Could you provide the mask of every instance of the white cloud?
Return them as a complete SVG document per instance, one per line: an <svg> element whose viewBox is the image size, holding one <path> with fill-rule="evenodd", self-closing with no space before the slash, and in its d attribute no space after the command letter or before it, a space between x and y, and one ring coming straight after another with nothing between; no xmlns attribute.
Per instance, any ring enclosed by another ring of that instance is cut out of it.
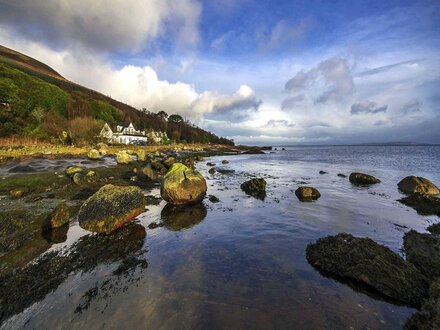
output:
<svg viewBox="0 0 440 330"><path fill-rule="evenodd" d="M84 0L46 0L42 1L24 0L16 1L0 0L0 20L4 26L13 26L17 32L33 40L45 40L52 45L55 41L62 46L76 44L90 48L107 51L130 51L140 49L146 43L169 32L175 37L178 43L189 44L195 44L199 41L198 23L201 12L201 5L195 0L130 0L96 0L92 1Z"/></svg>

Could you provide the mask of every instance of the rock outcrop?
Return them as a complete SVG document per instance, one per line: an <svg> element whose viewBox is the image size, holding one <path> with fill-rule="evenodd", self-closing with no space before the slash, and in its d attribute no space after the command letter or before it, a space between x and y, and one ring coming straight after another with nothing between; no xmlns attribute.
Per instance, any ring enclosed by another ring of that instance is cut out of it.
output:
<svg viewBox="0 0 440 330"><path fill-rule="evenodd" d="M174 163L163 179L161 186L161 195L164 200L172 204L193 204L202 201L205 196L207 189L206 181L202 175L195 170L191 169L180 163Z"/></svg>
<svg viewBox="0 0 440 330"><path fill-rule="evenodd" d="M373 176L367 174L361 173L356 173L356 172L350 174L349 179L350 182L356 185L368 185L380 183L381 181Z"/></svg>
<svg viewBox="0 0 440 330"><path fill-rule="evenodd" d="M241 189L247 194L251 196L255 197L259 199L264 199L266 196L266 185L267 185L266 181L262 178L254 178L252 179L247 181L241 184Z"/></svg>
<svg viewBox="0 0 440 330"><path fill-rule="evenodd" d="M316 243L308 245L306 255L308 262L319 269L349 280L353 280L380 293L385 296L413 306L420 306L428 291L428 280L414 265L406 261L388 248L379 244L368 238L358 238L345 233L319 239Z"/></svg>
<svg viewBox="0 0 440 330"><path fill-rule="evenodd" d="M131 186L125 187L108 184L104 186L97 192L85 201L81 207L78 214L78 218L80 226L87 230L104 234L108 234L114 231L133 219L138 215L144 212L145 208L145 198L140 188Z"/></svg>
<svg viewBox="0 0 440 330"><path fill-rule="evenodd" d="M315 188L311 187L298 187L300 188L296 189L295 194L297 196L299 200L305 202L309 202L315 200L316 200L321 197L321 195L319 191Z"/></svg>
<svg viewBox="0 0 440 330"><path fill-rule="evenodd" d="M401 180L398 184L398 188L403 192L409 194L417 193L429 195L438 195L440 192L438 188L429 180L422 177L408 176Z"/></svg>

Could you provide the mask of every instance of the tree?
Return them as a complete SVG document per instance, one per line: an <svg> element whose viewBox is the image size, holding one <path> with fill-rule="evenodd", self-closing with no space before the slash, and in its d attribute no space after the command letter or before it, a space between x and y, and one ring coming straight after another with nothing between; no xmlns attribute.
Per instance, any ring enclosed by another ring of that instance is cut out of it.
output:
<svg viewBox="0 0 440 330"><path fill-rule="evenodd" d="M165 121L167 120L168 116L168 114L164 111L160 111L159 113L158 111L158 116L160 117Z"/></svg>
<svg viewBox="0 0 440 330"><path fill-rule="evenodd" d="M183 118L179 115L177 114L173 114L168 117L168 121L170 122L179 124L184 122Z"/></svg>

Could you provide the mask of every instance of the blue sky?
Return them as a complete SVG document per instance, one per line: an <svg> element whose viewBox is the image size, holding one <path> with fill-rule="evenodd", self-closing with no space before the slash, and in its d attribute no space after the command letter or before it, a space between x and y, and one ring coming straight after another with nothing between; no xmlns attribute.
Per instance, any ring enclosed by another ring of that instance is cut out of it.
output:
<svg viewBox="0 0 440 330"><path fill-rule="evenodd" d="M0 0L0 43L28 54L50 65L67 78L140 108L181 114L204 128L243 143L287 144L304 143L350 143L404 141L440 143L440 1L288 1L224 0L210 1L188 0L97 0L93 2L82 0L24 0L14 1Z"/></svg>

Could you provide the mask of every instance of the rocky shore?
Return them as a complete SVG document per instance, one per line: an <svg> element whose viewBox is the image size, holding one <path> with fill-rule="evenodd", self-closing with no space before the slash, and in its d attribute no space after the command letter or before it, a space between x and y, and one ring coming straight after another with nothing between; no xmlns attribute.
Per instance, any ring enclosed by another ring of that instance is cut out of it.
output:
<svg viewBox="0 0 440 330"><path fill-rule="evenodd" d="M136 223L135 218L148 210L149 205L157 205L162 199L167 203L161 212L160 221L151 223L149 229L164 227L172 231L193 227L204 219L208 212L205 199L213 204L221 202L215 195L208 195L208 185L203 175L194 166L206 157L216 155L258 155L266 153L261 148L204 146L155 149L142 148L124 149L100 145L79 153L97 164L93 167L69 166L62 172L48 172L10 175L0 180L0 193L3 219L0 223L0 323L39 300L59 285L70 273L87 269L103 258L107 260L124 260L114 275L122 274L126 268L147 267L145 260L137 259L136 254L141 247L146 234L144 227ZM320 271L342 281L357 283L366 291L397 303L415 307L420 311L407 322L407 329L440 327L439 305L440 253L440 238L437 223L428 228L431 233L421 233L411 230L404 235L403 244L404 257L368 238L363 238L344 233L321 238L307 247L306 256L309 263ZM402 179L395 187L406 195L399 202L415 209L419 214L440 216L440 201L437 187L427 179L413 176ZM69 227L74 222L93 235L82 237L74 246L75 253L66 256L53 252L45 253L52 245L66 240ZM242 178L240 189L252 200L266 200L268 182L262 177ZM340 173L334 176L346 180L347 186L360 187L382 184L380 179L364 173L354 172L348 176ZM300 202L318 203L325 195L313 187L299 183L293 191ZM208 174L214 176L219 173L230 175L235 172L225 166L230 162L225 158L218 167L215 163L208 163ZM147 196L146 191L160 186L161 198ZM115 165L102 167L100 162L107 158L114 158ZM44 157L60 157L64 153L54 153ZM89 255L96 255L98 261L89 260ZM31 156L24 151L18 158ZM25 295L26 291L33 291L31 296ZM322 176L332 174L322 171ZM37 263L28 263L37 259Z"/></svg>

